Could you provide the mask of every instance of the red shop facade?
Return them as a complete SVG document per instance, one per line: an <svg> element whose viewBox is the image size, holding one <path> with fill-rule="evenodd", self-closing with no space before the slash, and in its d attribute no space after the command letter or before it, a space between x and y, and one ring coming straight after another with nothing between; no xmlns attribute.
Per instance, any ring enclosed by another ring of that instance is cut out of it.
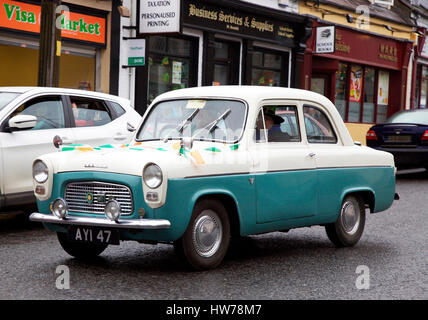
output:
<svg viewBox="0 0 428 320"><path fill-rule="evenodd" d="M314 21L312 36L307 42L304 59L304 75L301 80L301 87L326 95L336 106L344 121L350 123L380 123L399 110L405 109L407 76L409 61L412 49L412 42L379 36L366 32L344 27L335 26L335 48L333 53L316 53L316 28L327 25Z"/></svg>

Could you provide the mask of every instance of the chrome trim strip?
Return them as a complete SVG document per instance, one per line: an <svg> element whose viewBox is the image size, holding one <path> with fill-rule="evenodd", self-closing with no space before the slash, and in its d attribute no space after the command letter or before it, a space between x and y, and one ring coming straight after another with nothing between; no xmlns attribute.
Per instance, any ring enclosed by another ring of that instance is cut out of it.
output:
<svg viewBox="0 0 428 320"><path fill-rule="evenodd" d="M122 219L117 222L111 221L105 218L80 217L72 216L67 216L64 220L51 215L35 212L31 214L29 219L36 222L49 223L65 225L76 225L83 226L104 227L110 228L129 229L168 229L171 225L170 221L165 219Z"/></svg>

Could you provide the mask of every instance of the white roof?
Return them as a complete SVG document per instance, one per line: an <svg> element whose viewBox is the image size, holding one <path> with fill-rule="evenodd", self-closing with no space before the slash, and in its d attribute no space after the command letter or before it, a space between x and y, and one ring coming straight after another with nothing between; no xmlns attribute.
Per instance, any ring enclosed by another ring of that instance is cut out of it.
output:
<svg viewBox="0 0 428 320"><path fill-rule="evenodd" d="M280 87L252 86L207 86L203 87L198 87L175 90L159 95L154 102L161 100L175 98L198 97L225 97L236 98L246 100L277 99L285 98L290 99L297 99L295 100L304 99L314 101L324 104L331 104L331 101L325 97L317 93L305 90Z"/></svg>
<svg viewBox="0 0 428 320"><path fill-rule="evenodd" d="M11 92L20 93L35 94L39 93L68 94L82 95L86 95L103 99L115 100L117 101L124 100L129 101L129 100L113 95L106 94L98 92L83 90L63 88L51 87L41 87L31 86L23 87L15 86L17 87L10 86L12 87L0 87L0 92Z"/></svg>

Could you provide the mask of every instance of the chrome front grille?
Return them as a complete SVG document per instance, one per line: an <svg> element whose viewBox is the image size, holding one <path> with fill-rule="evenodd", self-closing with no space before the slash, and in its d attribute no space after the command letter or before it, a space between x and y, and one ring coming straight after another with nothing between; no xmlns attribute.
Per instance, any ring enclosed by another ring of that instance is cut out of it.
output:
<svg viewBox="0 0 428 320"><path fill-rule="evenodd" d="M69 211L73 211L85 213L104 214L105 205L109 200L114 199L120 204L122 215L130 215L133 211L133 202L131 190L125 185L101 182L88 181L86 182L74 182L66 185L64 198L67 203Z"/></svg>

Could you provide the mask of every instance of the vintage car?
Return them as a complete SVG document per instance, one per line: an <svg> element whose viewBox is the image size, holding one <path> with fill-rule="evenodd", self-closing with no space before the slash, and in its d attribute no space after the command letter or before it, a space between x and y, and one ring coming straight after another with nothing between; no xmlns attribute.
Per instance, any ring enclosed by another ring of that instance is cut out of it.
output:
<svg viewBox="0 0 428 320"><path fill-rule="evenodd" d="M43 222L48 229L57 232L59 242L67 253L80 259L98 255L110 244L119 244L120 240L131 240L154 243L171 243L182 258L194 269L207 269L217 267L224 257L232 237L236 237L317 225L325 226L328 238L337 246L353 246L358 242L364 229L366 209L373 213L389 209L395 197L395 171L394 160L391 154L362 146L354 143L334 105L327 98L312 92L295 89L248 86L221 86L184 89L166 93L157 97L145 114L132 142L126 145L80 146L66 146L60 152L43 155L35 159L33 167L34 188L39 211L31 215L31 220ZM285 117L289 124L283 124Z"/></svg>

